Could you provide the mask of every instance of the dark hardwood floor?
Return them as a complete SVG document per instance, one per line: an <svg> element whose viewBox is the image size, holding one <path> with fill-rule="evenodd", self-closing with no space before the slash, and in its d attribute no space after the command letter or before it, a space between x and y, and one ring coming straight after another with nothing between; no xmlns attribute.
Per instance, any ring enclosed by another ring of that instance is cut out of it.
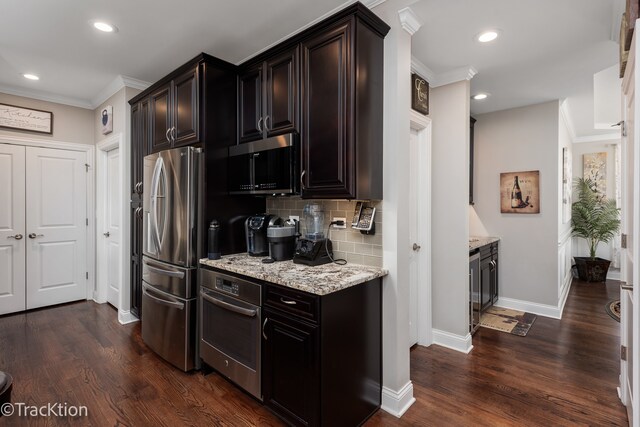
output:
<svg viewBox="0 0 640 427"><path fill-rule="evenodd" d="M562 321L539 317L526 338L481 328L474 337L474 350L466 355L437 346L418 347L411 352L411 374L416 402L400 420L380 410L367 422L366 426L391 425L477 426L520 425L558 426L563 425L627 425L626 413L616 394L618 378L619 325L604 312L604 303L618 297L618 283L590 284L574 282ZM280 421L256 401L216 374L183 373L169 366L148 349L141 340L139 324L121 326L112 307L89 302L82 302L19 314L0 317L0 369L11 373L15 378L12 401L42 406L54 402L88 406L88 418L0 418L0 425L23 425L165 426L195 425L262 426L281 425Z"/></svg>

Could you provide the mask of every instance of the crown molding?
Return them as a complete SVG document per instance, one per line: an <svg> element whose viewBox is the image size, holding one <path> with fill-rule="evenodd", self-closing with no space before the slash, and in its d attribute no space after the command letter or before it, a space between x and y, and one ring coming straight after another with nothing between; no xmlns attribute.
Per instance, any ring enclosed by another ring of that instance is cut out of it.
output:
<svg viewBox="0 0 640 427"><path fill-rule="evenodd" d="M87 109L94 109L92 105L88 100L77 98L53 94L46 92L15 87L13 86L0 85L0 92L5 94L29 98L49 102Z"/></svg>
<svg viewBox="0 0 640 427"><path fill-rule="evenodd" d="M436 74L422 62L412 55L411 60L411 70L426 79L430 86L433 87L435 82L437 78Z"/></svg>
<svg viewBox="0 0 640 427"><path fill-rule="evenodd" d="M406 7L398 11L398 16L403 29L411 35L413 35L419 30L423 23L420 19L410 7Z"/></svg>
<svg viewBox="0 0 640 427"><path fill-rule="evenodd" d="M605 134L593 135L582 136L574 138L573 142L576 143L600 142L604 141L621 140L620 132L615 133L609 133Z"/></svg>
<svg viewBox="0 0 640 427"><path fill-rule="evenodd" d="M466 80L470 80L477 74L477 70L472 66L466 66L460 68L454 69L437 75L434 82L433 87L443 86L449 84L457 82Z"/></svg>
<svg viewBox="0 0 640 427"><path fill-rule="evenodd" d="M563 99L560 103L560 115L566 126L568 130L572 142L576 142L576 136L575 127L571 118L570 110L569 108L567 99Z"/></svg>
<svg viewBox="0 0 640 427"><path fill-rule="evenodd" d="M372 9L377 6L385 2L387 0L361 0L361 1L364 5L370 9Z"/></svg>
<svg viewBox="0 0 640 427"><path fill-rule="evenodd" d="M126 87L130 87L136 89L143 90L149 87L151 84L147 82L133 78L121 75L119 75L97 94L92 100L92 110L97 108L120 90Z"/></svg>

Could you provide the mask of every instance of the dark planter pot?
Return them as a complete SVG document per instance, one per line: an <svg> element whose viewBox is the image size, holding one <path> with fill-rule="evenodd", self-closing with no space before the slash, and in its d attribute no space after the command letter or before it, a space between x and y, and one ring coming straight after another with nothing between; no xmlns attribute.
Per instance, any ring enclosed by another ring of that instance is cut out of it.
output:
<svg viewBox="0 0 640 427"><path fill-rule="evenodd" d="M590 257L574 257L578 272L578 276L580 280L588 282L605 282L607 274L611 261L600 258L591 259Z"/></svg>

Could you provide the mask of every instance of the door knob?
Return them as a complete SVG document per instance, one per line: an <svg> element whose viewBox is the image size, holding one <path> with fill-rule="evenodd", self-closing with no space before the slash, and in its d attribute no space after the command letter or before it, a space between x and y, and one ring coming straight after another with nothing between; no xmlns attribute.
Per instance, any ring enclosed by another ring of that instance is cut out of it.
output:
<svg viewBox="0 0 640 427"><path fill-rule="evenodd" d="M44 235L42 234L30 233L28 236L29 238L34 239L38 237L44 237Z"/></svg>
<svg viewBox="0 0 640 427"><path fill-rule="evenodd" d="M108 232L103 233L104 236L108 238L109 236L110 238L110 232L106 231Z"/></svg>
<svg viewBox="0 0 640 427"><path fill-rule="evenodd" d="M20 240L24 237L23 236L22 234L17 234L13 236L7 236L7 238L12 238L16 240Z"/></svg>
<svg viewBox="0 0 640 427"><path fill-rule="evenodd" d="M412 249L415 251L419 251L421 248L421 246L416 243L413 243Z"/></svg>

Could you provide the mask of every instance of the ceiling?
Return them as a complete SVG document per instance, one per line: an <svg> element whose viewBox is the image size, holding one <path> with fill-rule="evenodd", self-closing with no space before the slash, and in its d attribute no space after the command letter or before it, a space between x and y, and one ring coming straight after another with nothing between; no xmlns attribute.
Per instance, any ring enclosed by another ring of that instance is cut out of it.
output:
<svg viewBox="0 0 640 427"><path fill-rule="evenodd" d="M234 63L239 63L345 5L345 0L280 0L272 2L260 2L253 0L192 0L180 3L169 0L112 0L105 2L78 0L4 0L0 24L0 91L61 101L69 104L90 108L104 99L98 99L101 92L120 75L147 82L154 82L199 53L205 52ZM424 23L413 37L412 54L438 76L471 65L479 73L471 80L472 93L487 92L491 95L486 101L471 101L472 115L565 98L576 137L612 132L593 129L593 74L618 62L618 44L614 41L625 0L413 0L406 2ZM495 41L481 46L473 37L486 28L498 28L502 35ZM120 30L114 34L99 33L90 26L89 20L101 19L114 23ZM36 82L23 79L22 74L28 72L38 74L42 78ZM381 0L364 0L365 4L378 4Z"/></svg>
<svg viewBox="0 0 640 427"><path fill-rule="evenodd" d="M471 95L480 92L490 93L490 97L483 101L471 100L471 114L479 114L566 98L576 137L606 133L611 134L611 130L595 130L593 124L593 74L618 63L620 45L611 39L618 35L620 18L624 9L624 0L448 0L422 0L410 6L424 23L412 40L412 54L437 75L463 67L473 66L478 72L471 81ZM477 34L492 27L500 30L500 38L484 45L474 40Z"/></svg>

